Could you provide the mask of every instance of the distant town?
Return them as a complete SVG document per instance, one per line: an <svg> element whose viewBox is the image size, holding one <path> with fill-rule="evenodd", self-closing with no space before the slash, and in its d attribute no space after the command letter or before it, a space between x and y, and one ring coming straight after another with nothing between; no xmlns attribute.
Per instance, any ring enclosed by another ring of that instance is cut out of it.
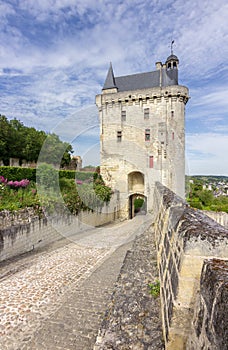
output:
<svg viewBox="0 0 228 350"><path fill-rule="evenodd" d="M209 176L201 175L195 176L186 176L186 198L191 206L199 209L228 212L228 176L217 176L213 175Z"/></svg>

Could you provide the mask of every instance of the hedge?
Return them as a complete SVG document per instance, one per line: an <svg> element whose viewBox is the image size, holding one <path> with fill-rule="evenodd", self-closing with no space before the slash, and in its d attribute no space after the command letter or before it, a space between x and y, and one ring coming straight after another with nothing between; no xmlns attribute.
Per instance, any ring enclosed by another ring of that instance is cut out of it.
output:
<svg viewBox="0 0 228 350"><path fill-rule="evenodd" d="M15 167L5 166L1 166L0 169L0 175L9 180L10 181L19 181L23 179L27 179L31 181L36 181L36 169L32 168Z"/></svg>
<svg viewBox="0 0 228 350"><path fill-rule="evenodd" d="M28 179L28 180L36 182L36 169L34 168L13 167L8 166L0 166L0 176L2 176L10 181L10 180L15 181L19 181L23 179ZM75 179L83 181L93 178L93 172L85 172L70 170L60 170L59 173L59 178Z"/></svg>
<svg viewBox="0 0 228 350"><path fill-rule="evenodd" d="M60 178L75 179L83 181L93 178L93 172L86 172L70 170L60 170L59 172L59 176Z"/></svg>

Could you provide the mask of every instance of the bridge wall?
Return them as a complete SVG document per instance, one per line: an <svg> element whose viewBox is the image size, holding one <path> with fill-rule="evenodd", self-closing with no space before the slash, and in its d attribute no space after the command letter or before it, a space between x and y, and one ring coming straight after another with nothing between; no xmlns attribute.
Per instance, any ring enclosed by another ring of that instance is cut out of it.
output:
<svg viewBox="0 0 228 350"><path fill-rule="evenodd" d="M47 217L43 216L41 217L31 208L14 212L4 211L0 212L0 261L2 261L33 250L44 247L45 245L66 237L70 237L85 230L111 222L118 218L119 212L118 207L106 206L102 210L98 210L93 212L89 211L80 212L77 216L71 215L70 213L62 215L55 215Z"/></svg>
<svg viewBox="0 0 228 350"><path fill-rule="evenodd" d="M228 229L228 213L224 212L205 211L206 215L210 217L221 225Z"/></svg>
<svg viewBox="0 0 228 350"><path fill-rule="evenodd" d="M154 198L155 229L159 271L161 283L161 298L163 330L166 348L170 350L183 349L202 349L198 340L207 337L202 326L198 334L196 330L198 317L202 317L202 311L199 316L199 299L203 297L203 292L207 278L213 283L212 278L203 270L207 277L201 279L201 272L206 260L215 258L223 259L228 257L228 230L221 226L213 220L199 211L191 208L180 198L167 188L156 182ZM215 331L208 342L212 345L217 336ZM195 342L193 346L189 341L195 333ZM214 289L220 288L215 283ZM220 308L222 301L220 298ZM223 307L226 308L225 301ZM200 287L200 278L201 280L201 290ZM209 349L215 349L213 346Z"/></svg>

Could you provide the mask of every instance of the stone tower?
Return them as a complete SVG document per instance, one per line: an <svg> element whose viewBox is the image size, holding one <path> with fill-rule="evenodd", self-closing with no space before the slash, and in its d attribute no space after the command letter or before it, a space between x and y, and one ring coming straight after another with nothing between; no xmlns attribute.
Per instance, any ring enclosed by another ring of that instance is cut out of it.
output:
<svg viewBox="0 0 228 350"><path fill-rule="evenodd" d="M185 105L188 100L188 89L184 86L178 85L178 58L171 52L165 63L157 62L155 71L124 76L115 77L111 63L101 94L96 96L96 104L99 110L100 130L101 173L106 184L119 191L121 210L121 216L125 218L134 217L133 206L135 198L142 197L145 202L145 210L151 211L153 203L153 193L155 181L159 181L179 195L184 198L185 186Z"/></svg>

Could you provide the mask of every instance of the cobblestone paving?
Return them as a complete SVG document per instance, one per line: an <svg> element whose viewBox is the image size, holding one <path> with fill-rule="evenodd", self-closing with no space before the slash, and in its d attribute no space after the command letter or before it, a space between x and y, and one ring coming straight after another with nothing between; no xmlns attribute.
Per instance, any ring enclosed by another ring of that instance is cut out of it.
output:
<svg viewBox="0 0 228 350"><path fill-rule="evenodd" d="M135 239L133 245L126 255L108 308L103 319L97 338L94 350L163 350L164 348L161 321L161 315L160 298L154 297L150 294L149 284L154 282L158 279L157 256L153 229L151 227L143 234Z"/></svg>
<svg viewBox="0 0 228 350"><path fill-rule="evenodd" d="M59 349L70 349L83 350L92 349L101 318L113 289L113 285L116 280L123 260L130 243L135 236L144 230L144 226L149 225L150 218L141 216L127 222L92 230L71 238L74 242L57 243L47 250L33 255L27 255L22 258L1 265L0 296L0 350ZM124 245L118 248L120 244Z"/></svg>

